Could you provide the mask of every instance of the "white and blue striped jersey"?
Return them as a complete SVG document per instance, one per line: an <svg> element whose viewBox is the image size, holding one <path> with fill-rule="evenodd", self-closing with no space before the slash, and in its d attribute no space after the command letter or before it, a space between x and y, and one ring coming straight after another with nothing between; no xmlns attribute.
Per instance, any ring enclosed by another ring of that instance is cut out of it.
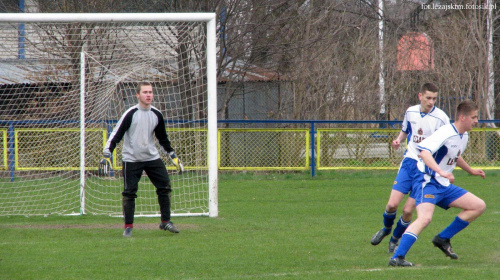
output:
<svg viewBox="0 0 500 280"><path fill-rule="evenodd" d="M452 172L456 165L458 158L461 157L465 150L468 142L469 137L467 131L463 134L459 134L453 123L440 128L433 134L427 138L418 145L418 150L426 150L430 152L438 165L443 171ZM421 158L417 164L420 171L426 174L426 176L431 176L435 178L437 182L444 186L449 186L449 179L442 177L424 164Z"/></svg>
<svg viewBox="0 0 500 280"><path fill-rule="evenodd" d="M405 152L404 157L408 157L418 161L419 157L418 156L420 152L417 148L418 144L431 135L439 128L450 123L449 117L439 108L435 107L428 113L421 112L421 105L415 105L408 108L405 114L402 126L402 131L407 134L407 149Z"/></svg>

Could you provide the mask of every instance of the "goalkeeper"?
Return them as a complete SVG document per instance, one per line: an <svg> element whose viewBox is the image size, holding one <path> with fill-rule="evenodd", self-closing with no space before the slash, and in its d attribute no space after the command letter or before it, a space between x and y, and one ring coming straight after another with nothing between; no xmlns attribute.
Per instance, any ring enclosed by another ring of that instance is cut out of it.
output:
<svg viewBox="0 0 500 280"><path fill-rule="evenodd" d="M113 130L107 142L103 152L107 164L117 144L124 138L122 155L123 165L124 189L122 193L122 202L125 227L123 236L132 237L135 207L135 199L137 198L138 184L144 170L156 189L161 215L160 229L176 233L180 232L170 220L171 216L170 203L171 188L169 176L166 168L155 145L155 135L164 153L168 153L174 164L181 172L183 168L172 147L167 135L163 116L161 112L151 105L153 98L153 88L150 82L140 82L136 94L138 104L128 109L122 116Z"/></svg>

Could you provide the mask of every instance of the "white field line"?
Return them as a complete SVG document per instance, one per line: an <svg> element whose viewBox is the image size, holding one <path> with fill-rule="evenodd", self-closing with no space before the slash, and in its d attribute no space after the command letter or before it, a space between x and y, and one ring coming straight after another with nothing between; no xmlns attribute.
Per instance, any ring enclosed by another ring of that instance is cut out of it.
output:
<svg viewBox="0 0 500 280"><path fill-rule="evenodd" d="M245 278L249 279L256 278L273 278L295 276L304 276L336 274L340 273L351 272L357 273L360 272L375 272L389 270L407 269L416 270L414 269L422 270L451 269L451 266L431 266L425 267L417 265L417 266L409 268L393 267L376 268L366 269L342 269L319 271L290 272L276 273L269 273L246 275L236 275L221 277L186 278L185 280L215 279L240 279Z"/></svg>

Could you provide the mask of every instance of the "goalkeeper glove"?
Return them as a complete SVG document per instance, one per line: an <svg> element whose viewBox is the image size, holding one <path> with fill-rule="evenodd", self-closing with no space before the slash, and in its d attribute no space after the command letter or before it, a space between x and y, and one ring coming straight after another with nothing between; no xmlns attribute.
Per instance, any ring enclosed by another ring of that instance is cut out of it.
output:
<svg viewBox="0 0 500 280"><path fill-rule="evenodd" d="M109 176L111 171L111 167L110 154L105 152L103 155L104 155L104 158L100 160L99 165L98 172L99 176Z"/></svg>
<svg viewBox="0 0 500 280"><path fill-rule="evenodd" d="M176 155L173 151L169 153L169 156L173 164L177 169L179 173L185 172L184 171L184 167L182 163L178 157Z"/></svg>

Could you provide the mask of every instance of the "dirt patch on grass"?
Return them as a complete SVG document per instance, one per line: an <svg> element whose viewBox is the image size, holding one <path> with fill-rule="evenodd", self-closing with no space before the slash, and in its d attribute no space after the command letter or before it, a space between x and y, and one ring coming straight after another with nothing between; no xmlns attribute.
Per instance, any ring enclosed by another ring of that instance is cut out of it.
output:
<svg viewBox="0 0 500 280"><path fill-rule="evenodd" d="M36 225L1 225L0 227L7 228L12 228L35 229L70 229L74 228L75 229L123 229L123 224L48 224L44 225L38 224ZM158 230L159 224L150 224L152 223L144 224L136 223L133 228L137 229ZM198 229L200 225L190 224L175 224L179 230L188 229Z"/></svg>

